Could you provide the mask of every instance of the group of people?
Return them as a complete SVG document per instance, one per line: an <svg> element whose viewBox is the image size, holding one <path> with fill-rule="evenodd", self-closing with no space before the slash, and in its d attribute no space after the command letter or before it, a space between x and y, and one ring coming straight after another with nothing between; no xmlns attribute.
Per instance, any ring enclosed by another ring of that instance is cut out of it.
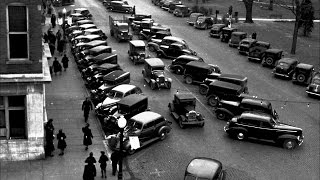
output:
<svg viewBox="0 0 320 180"><path fill-rule="evenodd" d="M53 119L49 119L45 126L45 132L46 136L45 137L46 141L45 152L46 156L48 156L53 157L54 155L52 154L55 149L53 139L54 141L55 135L54 137L54 132ZM66 141L65 142L66 137L65 133L60 128L59 132L56 137L57 137L58 143L57 148L60 149L60 153L59 154L60 156L64 155L64 150L67 146Z"/></svg>
<svg viewBox="0 0 320 180"><path fill-rule="evenodd" d="M66 55L65 53L64 56L62 58L61 63L58 61L57 57L55 57L51 68L53 69L50 71L53 71L52 74L54 71L55 75L60 72L61 75L62 73L62 67L64 68L64 71L66 71L68 67L68 64L69 60L67 56ZM62 65L60 64L62 63Z"/></svg>

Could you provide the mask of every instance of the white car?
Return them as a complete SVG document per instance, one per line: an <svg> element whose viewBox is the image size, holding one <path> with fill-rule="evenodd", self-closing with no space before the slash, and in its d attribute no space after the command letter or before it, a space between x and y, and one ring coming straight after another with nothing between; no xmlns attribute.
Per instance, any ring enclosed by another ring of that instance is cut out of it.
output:
<svg viewBox="0 0 320 180"><path fill-rule="evenodd" d="M96 110L97 109L102 106L103 107L109 107L114 105L124 97L125 97L131 94L142 94L142 90L138 87L134 85L126 84L122 84L115 87L108 93L108 97L101 103L100 103L96 106Z"/></svg>

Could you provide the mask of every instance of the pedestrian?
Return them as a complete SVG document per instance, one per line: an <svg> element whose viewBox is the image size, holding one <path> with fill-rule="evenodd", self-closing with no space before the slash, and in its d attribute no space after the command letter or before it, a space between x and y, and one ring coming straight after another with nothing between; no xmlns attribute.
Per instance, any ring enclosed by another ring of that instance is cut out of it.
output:
<svg viewBox="0 0 320 180"><path fill-rule="evenodd" d="M107 178L106 173L107 162L109 159L105 154L105 152L103 151L101 151L101 155L98 162L100 163L101 172L101 176L103 179L103 175L106 179Z"/></svg>
<svg viewBox="0 0 320 180"><path fill-rule="evenodd" d="M55 14L52 14L51 16L51 20L52 28L55 28L56 24L56 18Z"/></svg>
<svg viewBox="0 0 320 180"><path fill-rule="evenodd" d="M53 157L54 155L51 153L55 150L53 142L54 138L54 127L52 123L53 121L53 119L49 119L45 126L45 131L46 137L45 135L46 143L45 153L48 157L49 156Z"/></svg>
<svg viewBox="0 0 320 180"><path fill-rule="evenodd" d="M87 123L85 127L82 128L82 132L84 133L83 141L83 145L87 146L86 147L85 150L88 150L88 146L92 144L92 140L93 136L90 127L89 129L89 124Z"/></svg>
<svg viewBox="0 0 320 180"><path fill-rule="evenodd" d="M57 57L56 56L53 62L53 70L56 76L57 71L58 73L59 71L61 75L62 71L62 67L58 60L57 61Z"/></svg>
<svg viewBox="0 0 320 180"><path fill-rule="evenodd" d="M58 41L60 40L62 35L61 34L60 29L59 29L56 34L56 37Z"/></svg>
<svg viewBox="0 0 320 180"><path fill-rule="evenodd" d="M49 34L45 33L43 35L44 42L47 43L49 39L48 35Z"/></svg>
<svg viewBox="0 0 320 180"><path fill-rule="evenodd" d="M256 39L257 35L257 33L255 32L253 32L251 37L253 38L251 39Z"/></svg>
<svg viewBox="0 0 320 180"><path fill-rule="evenodd" d="M136 15L135 14L135 6L133 6L132 13L131 17L132 16Z"/></svg>
<svg viewBox="0 0 320 180"><path fill-rule="evenodd" d="M66 55L65 53L61 61L63 65L64 70L65 72L68 67L68 64L69 60L67 56Z"/></svg>
<svg viewBox="0 0 320 180"><path fill-rule="evenodd" d="M64 51L65 41L63 38L59 40L58 39L57 49L59 53L59 55L62 55L63 51Z"/></svg>
<svg viewBox="0 0 320 180"><path fill-rule="evenodd" d="M84 180L94 180L94 178L96 175L96 170L94 162L95 163L96 163L96 159L93 157L93 153L91 152L90 151L89 157L86 158L85 163L87 163L87 165L85 165L85 167L83 177Z"/></svg>
<svg viewBox="0 0 320 180"><path fill-rule="evenodd" d="M57 133L58 145L58 149L60 149L60 154L58 155L62 156L60 155L64 155L64 149L65 149L67 145L65 140L66 138L65 132L64 134L62 131L62 129L60 129L58 135Z"/></svg>
<svg viewBox="0 0 320 180"><path fill-rule="evenodd" d="M120 152L116 151L115 151L111 154L112 168L112 175L115 176L117 170L117 166L121 155Z"/></svg>
<svg viewBox="0 0 320 180"><path fill-rule="evenodd" d="M48 39L50 44L51 43L55 46L56 41L56 37L53 32L52 29L48 29L48 33L47 31L48 35Z"/></svg>
<svg viewBox="0 0 320 180"><path fill-rule="evenodd" d="M90 110L93 110L92 104L90 100L88 99L90 98L85 98L87 99L83 102L82 107L83 112L84 110L84 114L85 122L87 122L89 115Z"/></svg>
<svg viewBox="0 0 320 180"><path fill-rule="evenodd" d="M55 44L50 42L49 40L49 47L51 55L52 56L54 56L55 48Z"/></svg>

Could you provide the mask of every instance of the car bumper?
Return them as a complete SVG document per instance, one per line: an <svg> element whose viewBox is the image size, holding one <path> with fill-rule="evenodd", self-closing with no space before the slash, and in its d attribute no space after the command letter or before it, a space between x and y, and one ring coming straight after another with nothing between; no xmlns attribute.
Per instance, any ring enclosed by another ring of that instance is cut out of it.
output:
<svg viewBox="0 0 320 180"><path fill-rule="evenodd" d="M187 22L189 25L194 26L194 22Z"/></svg>
<svg viewBox="0 0 320 180"><path fill-rule="evenodd" d="M218 37L216 38L220 37L220 34L210 33L208 34L212 37Z"/></svg>
<svg viewBox="0 0 320 180"><path fill-rule="evenodd" d="M192 120L194 121L182 121L182 124L187 125L193 125L200 124L204 123L204 120L199 120L201 121L197 120Z"/></svg>
<svg viewBox="0 0 320 180"><path fill-rule="evenodd" d="M307 94L316 96L320 97L320 92L314 92L306 90L306 92Z"/></svg>
<svg viewBox="0 0 320 180"><path fill-rule="evenodd" d="M272 72L274 75L284 77L289 78L291 77L287 74L285 74L274 72Z"/></svg>
<svg viewBox="0 0 320 180"><path fill-rule="evenodd" d="M248 59L250 60L261 61L261 59L257 57L250 57L249 55Z"/></svg>
<svg viewBox="0 0 320 180"><path fill-rule="evenodd" d="M227 125L225 126L224 127L224 131L228 133L229 129L229 126Z"/></svg>
<svg viewBox="0 0 320 180"><path fill-rule="evenodd" d="M297 140L298 144L298 146L301 146L303 143L304 136L301 137L301 138Z"/></svg>

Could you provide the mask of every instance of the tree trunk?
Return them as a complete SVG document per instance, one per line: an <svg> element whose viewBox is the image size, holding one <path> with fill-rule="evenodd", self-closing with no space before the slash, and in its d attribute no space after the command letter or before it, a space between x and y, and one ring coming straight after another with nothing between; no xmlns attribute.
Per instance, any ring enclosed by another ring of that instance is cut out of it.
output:
<svg viewBox="0 0 320 180"><path fill-rule="evenodd" d="M268 10L271 10L272 12L273 8L273 1L275 0L270 0Z"/></svg>
<svg viewBox="0 0 320 180"><path fill-rule="evenodd" d="M243 0L244 4L245 4L246 12L246 18L245 23L253 23L252 16L252 12L253 0Z"/></svg>
<svg viewBox="0 0 320 180"><path fill-rule="evenodd" d="M298 35L298 31L299 29L298 24L301 18L301 5L299 1L300 0L295 0L295 4L296 8L295 12L296 14L294 15L296 15L294 28L293 37L291 49L291 54L295 54L296 52L296 48Z"/></svg>

